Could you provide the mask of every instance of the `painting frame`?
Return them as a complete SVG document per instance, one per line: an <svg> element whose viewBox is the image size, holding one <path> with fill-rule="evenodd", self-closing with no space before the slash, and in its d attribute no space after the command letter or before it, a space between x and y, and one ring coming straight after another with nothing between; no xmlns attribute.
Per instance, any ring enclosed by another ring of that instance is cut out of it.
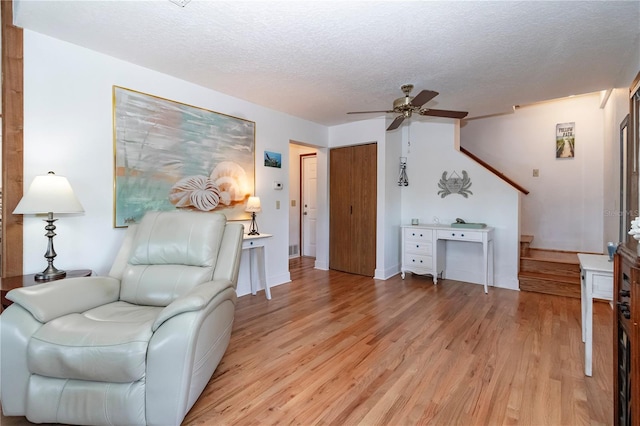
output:
<svg viewBox="0 0 640 426"><path fill-rule="evenodd" d="M267 167L281 168L282 166L282 154L277 152L269 151L265 150L264 153L264 166Z"/></svg>
<svg viewBox="0 0 640 426"><path fill-rule="evenodd" d="M119 86L113 84L112 91L114 168L113 194L114 228L121 228L138 222L146 211L179 209L218 212L224 213L228 220L249 220L249 214L245 212L246 201L255 191L255 144L256 124L252 121Z"/></svg>

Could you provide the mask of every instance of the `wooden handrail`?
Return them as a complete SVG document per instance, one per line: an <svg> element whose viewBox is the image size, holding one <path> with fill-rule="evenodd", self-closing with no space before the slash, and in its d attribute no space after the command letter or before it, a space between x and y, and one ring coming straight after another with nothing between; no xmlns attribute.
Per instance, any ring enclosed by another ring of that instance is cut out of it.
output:
<svg viewBox="0 0 640 426"><path fill-rule="evenodd" d="M529 194L529 191L506 176L495 168L484 161L466 149L460 146L460 152L461 152L468 156L498 177L513 187L526 195Z"/></svg>

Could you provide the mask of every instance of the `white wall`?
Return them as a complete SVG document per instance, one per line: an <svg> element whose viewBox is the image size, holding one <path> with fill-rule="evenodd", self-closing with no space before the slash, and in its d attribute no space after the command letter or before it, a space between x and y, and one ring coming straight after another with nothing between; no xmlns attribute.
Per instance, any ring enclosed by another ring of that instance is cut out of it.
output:
<svg viewBox="0 0 640 426"><path fill-rule="evenodd" d="M523 107L510 114L468 121L461 129L461 145L487 162L530 191L528 195L522 196L522 234L534 235L532 247L576 251L602 252L606 243L603 239L604 189L603 181L605 148L604 139L604 113L600 106L600 96L596 93ZM556 123L575 122L576 134L575 159L555 159L555 139ZM532 177L533 168L539 169L540 177Z"/></svg>
<svg viewBox="0 0 640 426"><path fill-rule="evenodd" d="M58 254L55 264L62 269L91 268L99 274L106 274L124 235L124 229L113 229L113 161L112 86L117 85L253 121L256 125L256 195L261 197L263 211L258 216L260 230L274 235L269 244L267 273L270 284L275 285L288 281L288 213L289 187L279 192L273 189L273 180L288 182L289 140L299 140L321 147L327 147L328 131L326 127L271 110L135 65L30 31L24 30L24 171L25 187L38 175L53 170L58 174L68 177L85 209L85 214L59 219L55 244ZM24 217L24 272L43 270L46 264L43 255L46 248L43 223L38 217ZM262 162L264 149L282 153L283 169L264 167ZM247 270L244 266L239 279L238 293L249 293ZM281 202L280 210L275 209L276 200Z"/></svg>
<svg viewBox="0 0 640 426"><path fill-rule="evenodd" d="M402 224L410 224L412 218L417 218L424 224L433 223L435 218L442 224L450 224L460 217L468 222L481 222L495 228L494 245L495 286L513 289L519 288L517 276L518 270L518 192L467 156L454 149L458 136L458 124L447 120L413 120L411 124L410 152L408 152L406 139L403 145L403 152L407 159L407 172L410 186L402 188ZM482 283L482 246L476 243L447 242L445 273L447 278L476 283ZM463 170L467 171L472 184L470 190L474 193L466 198L459 194L452 194L442 198L438 193L438 183L446 170L448 178L454 171L461 176Z"/></svg>

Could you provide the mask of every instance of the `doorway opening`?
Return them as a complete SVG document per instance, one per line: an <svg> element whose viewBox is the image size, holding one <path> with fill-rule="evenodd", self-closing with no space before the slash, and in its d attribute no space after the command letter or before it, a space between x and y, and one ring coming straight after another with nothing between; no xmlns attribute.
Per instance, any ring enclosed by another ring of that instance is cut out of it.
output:
<svg viewBox="0 0 640 426"><path fill-rule="evenodd" d="M290 191L289 220L289 259L296 258L302 256L316 258L316 249L317 197L317 148L291 142L290 147L290 164L289 183Z"/></svg>
<svg viewBox="0 0 640 426"><path fill-rule="evenodd" d="M301 256L316 258L316 235L317 213L317 156L314 152L313 154L301 154L300 159L301 164L300 205L301 224L300 237Z"/></svg>

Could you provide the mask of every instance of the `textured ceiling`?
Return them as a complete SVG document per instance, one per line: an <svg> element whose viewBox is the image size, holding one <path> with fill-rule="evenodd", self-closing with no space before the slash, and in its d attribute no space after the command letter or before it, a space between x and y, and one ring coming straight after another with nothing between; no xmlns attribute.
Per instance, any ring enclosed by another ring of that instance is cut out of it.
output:
<svg viewBox="0 0 640 426"><path fill-rule="evenodd" d="M326 1L192 1L182 8L166 0L150 1L54 1L16 0L14 10L16 25L85 47L261 105L328 126L375 116L346 115L347 111L390 109L393 99L402 96L399 86L407 82L415 85L414 95L423 88L440 92L426 107L470 111L469 118L510 111L512 106L614 88L640 37L640 1L528 1L524 2Z"/></svg>

